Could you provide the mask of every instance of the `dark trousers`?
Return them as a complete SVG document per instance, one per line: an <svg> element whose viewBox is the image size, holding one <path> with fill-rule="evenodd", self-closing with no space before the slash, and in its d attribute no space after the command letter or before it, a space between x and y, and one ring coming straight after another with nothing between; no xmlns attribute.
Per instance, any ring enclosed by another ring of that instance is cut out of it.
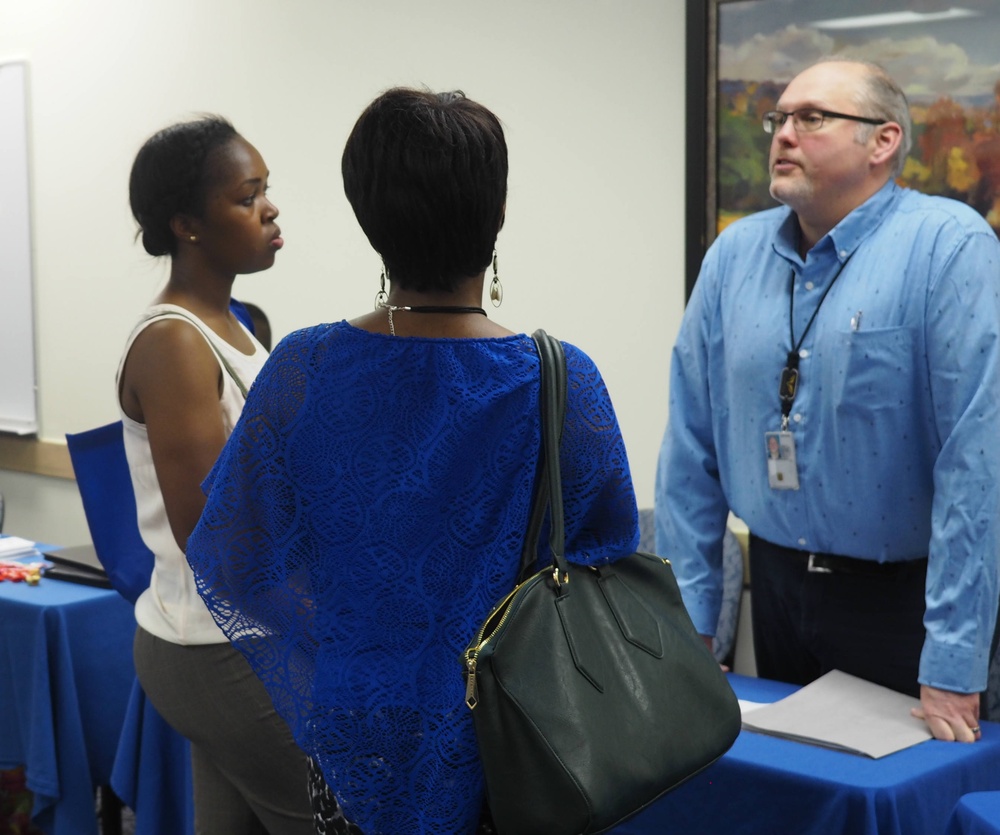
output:
<svg viewBox="0 0 1000 835"><path fill-rule="evenodd" d="M816 559L826 571L809 571L809 553L783 548L751 535L750 548L751 607L756 665L758 676L804 685L835 669L919 698L918 669L925 634L923 619L925 609L926 559L880 566L863 561L840 558Z"/></svg>
<svg viewBox="0 0 1000 835"><path fill-rule="evenodd" d="M272 700L244 657L230 643L184 646L165 641L138 627L134 643L135 668L145 693L163 718L191 743L196 835L314 835L308 788L308 759L294 740L286 722L275 712Z"/></svg>

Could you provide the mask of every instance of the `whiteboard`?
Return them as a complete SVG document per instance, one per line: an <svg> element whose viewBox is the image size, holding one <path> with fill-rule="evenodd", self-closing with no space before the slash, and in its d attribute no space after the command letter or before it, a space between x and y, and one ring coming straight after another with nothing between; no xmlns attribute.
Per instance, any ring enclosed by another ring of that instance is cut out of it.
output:
<svg viewBox="0 0 1000 835"><path fill-rule="evenodd" d="M24 63L0 64L0 431L27 434L38 432L37 416L33 291L31 254L26 92L26 67Z"/></svg>

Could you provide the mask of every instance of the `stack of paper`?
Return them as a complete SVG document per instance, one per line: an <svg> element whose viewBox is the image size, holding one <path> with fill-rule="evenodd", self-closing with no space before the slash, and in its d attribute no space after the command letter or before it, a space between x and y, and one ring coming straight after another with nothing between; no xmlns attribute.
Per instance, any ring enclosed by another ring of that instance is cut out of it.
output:
<svg viewBox="0 0 1000 835"><path fill-rule="evenodd" d="M0 536L0 560L5 560L32 555L42 558L39 553L35 542L15 536Z"/></svg>
<svg viewBox="0 0 1000 835"><path fill-rule="evenodd" d="M750 730L876 758L882 757L932 738L924 721L910 715L911 708L920 706L919 700L839 671L834 670L778 702L761 706L744 705L743 727Z"/></svg>

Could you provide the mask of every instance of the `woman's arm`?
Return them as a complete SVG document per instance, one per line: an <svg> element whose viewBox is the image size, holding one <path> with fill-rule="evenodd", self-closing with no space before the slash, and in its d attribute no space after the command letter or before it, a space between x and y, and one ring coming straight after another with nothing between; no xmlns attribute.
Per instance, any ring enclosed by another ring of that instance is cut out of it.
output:
<svg viewBox="0 0 1000 835"><path fill-rule="evenodd" d="M223 374L213 350L196 328L182 321L165 320L149 325L134 341L126 361L120 397L123 409L128 416L146 425L153 460L167 515L175 540L183 552L206 501L200 486L226 443L226 435L220 399Z"/></svg>

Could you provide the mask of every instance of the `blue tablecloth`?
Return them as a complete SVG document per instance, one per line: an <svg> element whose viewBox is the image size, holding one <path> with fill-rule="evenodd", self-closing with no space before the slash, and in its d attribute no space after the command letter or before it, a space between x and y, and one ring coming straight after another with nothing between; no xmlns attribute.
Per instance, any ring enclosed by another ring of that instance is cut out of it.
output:
<svg viewBox="0 0 1000 835"><path fill-rule="evenodd" d="M947 743L931 740L877 760L745 731L723 758L613 831L617 835L843 835L920 835L943 832L959 798L969 792L1000 789L1000 725L982 722L982 739L974 744ZM796 690L794 686L730 674L730 680L739 698L770 703Z"/></svg>
<svg viewBox="0 0 1000 835"><path fill-rule="evenodd" d="M136 835L188 835L193 831L188 746L148 705L136 682L131 650L135 627L133 607L115 592L46 578L35 588L22 583L0 582L0 767L25 766L27 787L35 794L34 821L48 835L97 835L95 789L108 784L136 814Z"/></svg>
<svg viewBox="0 0 1000 835"><path fill-rule="evenodd" d="M193 835L193 802L190 749L189 742L174 731L153 708L136 679L133 684L110 785L128 807L135 811L135 835Z"/></svg>
<svg viewBox="0 0 1000 835"><path fill-rule="evenodd" d="M131 606L114 592L45 578L34 588L24 583L0 582L0 766L25 765L27 787L35 794L34 821L49 835L96 835L95 788L109 783L130 689L135 676L130 654L135 625Z"/></svg>
<svg viewBox="0 0 1000 835"><path fill-rule="evenodd" d="M1000 791L972 792L959 799L944 835L1000 835Z"/></svg>

